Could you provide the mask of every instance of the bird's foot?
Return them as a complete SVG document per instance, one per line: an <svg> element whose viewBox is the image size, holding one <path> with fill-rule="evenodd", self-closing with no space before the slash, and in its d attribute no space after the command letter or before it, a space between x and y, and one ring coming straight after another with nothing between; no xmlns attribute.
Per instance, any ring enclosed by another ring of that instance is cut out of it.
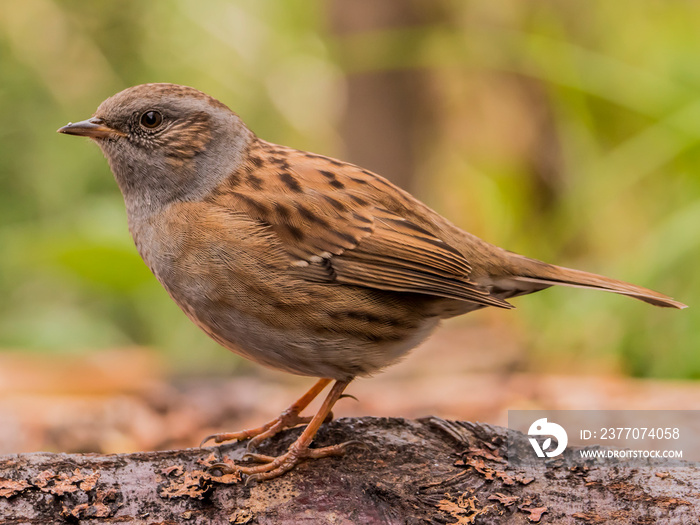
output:
<svg viewBox="0 0 700 525"><path fill-rule="evenodd" d="M291 470L304 459L318 459L327 457L343 455L348 447L354 445L365 445L361 442L352 441L320 448L309 448L308 444L300 443L300 438L289 447L286 453L276 457L253 453L246 453L243 459L251 459L259 465L232 465L224 463L213 464L210 468L219 470L225 474L231 474L238 471L247 476L246 482L267 480L275 478Z"/></svg>
<svg viewBox="0 0 700 525"><path fill-rule="evenodd" d="M208 441L213 441L217 444L234 440L240 441L250 439L247 448L251 449L264 440L273 436L285 429L295 427L302 424L307 424L311 421L312 417L301 417L298 412L290 409L284 411L281 415L260 427L233 432L218 433L207 436L201 443L200 447L204 446Z"/></svg>
<svg viewBox="0 0 700 525"><path fill-rule="evenodd" d="M300 416L300 412L330 383L330 379L320 379L311 389L287 409L279 416L266 424L259 427L235 432L220 433L209 435L201 441L200 447L204 446L207 442L212 440L217 444L234 440L240 441L248 439L252 439L247 447L249 450L254 447L262 441L273 436L286 428L291 428L303 424L308 424L313 418Z"/></svg>
<svg viewBox="0 0 700 525"><path fill-rule="evenodd" d="M204 440L214 439L217 443L231 439L246 439L254 435L253 440L258 442L277 433L284 428L302 423L307 423L306 427L285 453L277 457L249 453L245 455L260 464L251 466L243 465L232 465L228 463L215 463L209 468L221 470L225 475L238 471L248 476L248 481L253 480L261 481L277 477L292 469L301 461L307 458L320 458L342 454L348 446L357 442L348 442L336 445L315 449L309 448L316 433L325 420L332 417L331 409L335 403L341 396L350 381L336 381L314 418L301 418L299 413L331 380L322 379L306 394L278 418L259 428L240 432L217 434Z"/></svg>

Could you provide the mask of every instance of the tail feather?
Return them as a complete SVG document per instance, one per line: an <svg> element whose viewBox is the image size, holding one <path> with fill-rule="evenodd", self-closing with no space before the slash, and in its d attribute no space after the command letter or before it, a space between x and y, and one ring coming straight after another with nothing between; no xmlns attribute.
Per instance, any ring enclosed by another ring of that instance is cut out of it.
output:
<svg viewBox="0 0 700 525"><path fill-rule="evenodd" d="M622 281L591 273L552 265L523 257L521 262L513 276L509 276L509 280L521 283L530 283L544 287L552 285L558 285L607 291L635 298L656 306L683 309L688 306L658 292L646 288ZM542 289L538 287L534 289Z"/></svg>

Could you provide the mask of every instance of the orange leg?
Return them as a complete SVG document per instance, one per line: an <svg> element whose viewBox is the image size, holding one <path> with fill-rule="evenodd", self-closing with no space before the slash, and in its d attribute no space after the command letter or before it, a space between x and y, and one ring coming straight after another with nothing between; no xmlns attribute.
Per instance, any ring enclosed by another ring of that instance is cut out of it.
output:
<svg viewBox="0 0 700 525"><path fill-rule="evenodd" d="M227 464L214 464L211 468L218 468L226 472L237 470L249 476L247 481L254 480L258 481L275 478L287 472L296 466L302 460L308 458L319 458L343 454L348 445L356 444L353 442L348 442L336 445L315 449L309 447L315 435L350 381L336 381L317 414L313 417L297 440L290 446L287 452L277 457L266 456L258 454L246 454L261 465L251 466L236 466L233 470Z"/></svg>
<svg viewBox="0 0 700 525"><path fill-rule="evenodd" d="M208 436L200 443L200 447L211 440L218 444L226 441L235 440L243 440L252 438L248 445L248 449L255 446L263 440L273 436L286 428L291 428L301 424L306 424L311 421L312 417L302 417L298 414L307 407L321 392L331 381L330 379L319 379L310 390L283 412L280 416L260 427L234 432L212 434Z"/></svg>

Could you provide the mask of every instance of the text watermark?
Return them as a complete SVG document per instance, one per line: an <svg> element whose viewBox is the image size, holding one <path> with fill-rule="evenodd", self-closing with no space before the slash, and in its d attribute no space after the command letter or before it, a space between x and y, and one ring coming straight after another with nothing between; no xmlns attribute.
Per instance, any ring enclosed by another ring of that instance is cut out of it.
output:
<svg viewBox="0 0 700 525"><path fill-rule="evenodd" d="M600 466L624 464L628 465L689 466L700 463L700 411L674 410L510 410L508 418L508 428L521 432L509 434L508 451L508 461L513 466L556 460L572 463L593 462Z"/></svg>

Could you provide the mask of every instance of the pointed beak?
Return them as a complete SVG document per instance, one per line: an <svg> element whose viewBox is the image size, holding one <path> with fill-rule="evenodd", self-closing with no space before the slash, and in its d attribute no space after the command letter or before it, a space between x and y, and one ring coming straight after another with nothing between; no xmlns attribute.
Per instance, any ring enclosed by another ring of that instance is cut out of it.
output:
<svg viewBox="0 0 700 525"><path fill-rule="evenodd" d="M95 139L112 138L126 135L122 132L114 129L106 125L102 119L95 117L86 120L74 123L70 123L57 130L57 132L70 135L83 136Z"/></svg>

